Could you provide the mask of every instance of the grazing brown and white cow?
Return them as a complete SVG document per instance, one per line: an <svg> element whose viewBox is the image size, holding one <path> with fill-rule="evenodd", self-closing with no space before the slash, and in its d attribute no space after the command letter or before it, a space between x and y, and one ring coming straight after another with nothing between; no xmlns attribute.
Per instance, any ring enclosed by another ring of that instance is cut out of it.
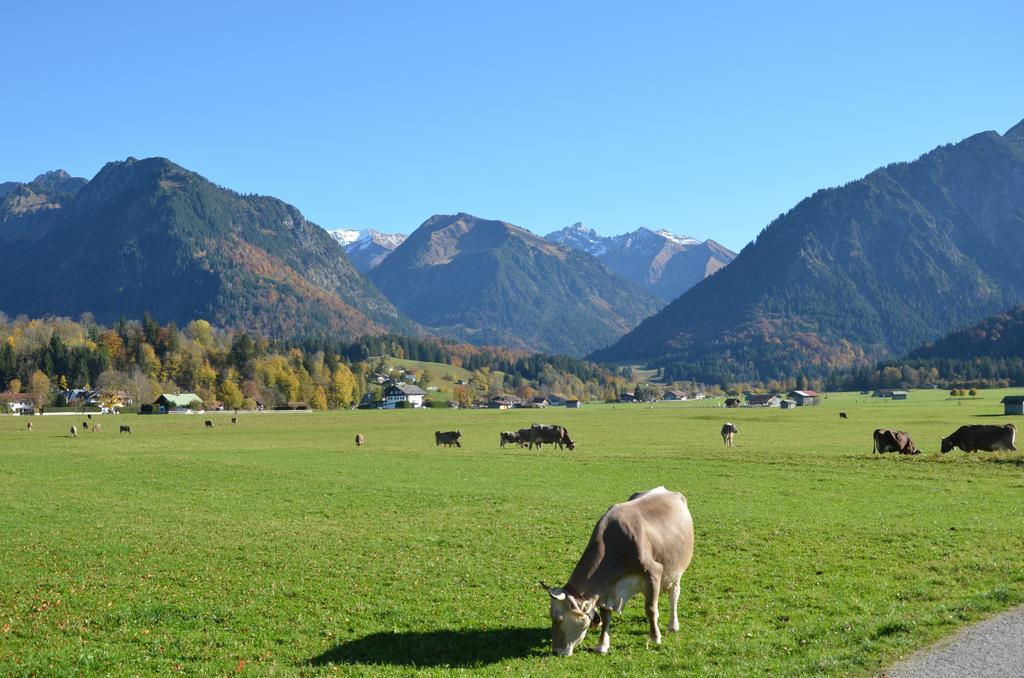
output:
<svg viewBox="0 0 1024 678"><path fill-rule="evenodd" d="M70 428L70 436L74 438L77 437L77 429L73 424Z"/></svg>
<svg viewBox="0 0 1024 678"><path fill-rule="evenodd" d="M101 431L101 424L97 422L92 427L92 432L95 433L100 433Z"/></svg>
<svg viewBox="0 0 1024 678"><path fill-rule="evenodd" d="M506 444L518 444L521 442L519 433L515 431L504 431L500 433L500 440L499 444L501 448L504 448Z"/></svg>
<svg viewBox="0 0 1024 678"><path fill-rule="evenodd" d="M552 643L555 654L568 657L587 634L594 613L600 611L601 633L596 652L603 654L608 652L610 645L610 625L612 612L621 612L625 604L638 592L644 595L651 641L661 643L661 635L658 623L658 599L661 591L669 591L671 606L668 630L679 631L678 611L679 583L692 558L694 537L692 519L684 496L660 486L649 491L635 494L626 502L617 504L608 509L598 522L576 567L565 586L558 588L547 587L550 601Z"/></svg>
<svg viewBox="0 0 1024 678"><path fill-rule="evenodd" d="M738 434L738 428L735 424L728 422L721 427L721 435L723 439L723 443L732 448L735 435Z"/></svg>
<svg viewBox="0 0 1024 678"><path fill-rule="evenodd" d="M531 427L530 442L530 450L535 444L539 449L543 443L556 444L560 449L567 446L570 451L575 450L575 441L573 441L564 427L556 425L543 425L535 424Z"/></svg>
<svg viewBox="0 0 1024 678"><path fill-rule="evenodd" d="M953 433L941 440L941 452L946 453L955 448L959 448L965 452L982 451L1016 451L1015 443L1016 427L1012 424L1000 425L966 425L959 428Z"/></svg>
<svg viewBox="0 0 1024 678"><path fill-rule="evenodd" d="M361 447L364 443L364 436L361 434L356 434L355 439L355 443L357 447Z"/></svg>
<svg viewBox="0 0 1024 678"><path fill-rule="evenodd" d="M873 434L873 453L877 452L882 454L890 452L898 452L902 454L914 455L920 453L909 434L903 431L883 429L876 429Z"/></svg>
<svg viewBox="0 0 1024 678"><path fill-rule="evenodd" d="M461 438L462 434L461 430L443 432L441 431L435 431L435 442L437 447L443 444L449 447L454 444L457 447L461 447Z"/></svg>
<svg viewBox="0 0 1024 678"><path fill-rule="evenodd" d="M28 431L32 431L33 429L33 425L31 421L27 422L27 429Z"/></svg>

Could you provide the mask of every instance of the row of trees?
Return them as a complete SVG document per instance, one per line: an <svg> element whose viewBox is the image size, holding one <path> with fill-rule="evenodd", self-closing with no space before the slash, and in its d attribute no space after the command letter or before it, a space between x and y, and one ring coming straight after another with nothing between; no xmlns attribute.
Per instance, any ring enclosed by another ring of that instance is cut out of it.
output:
<svg viewBox="0 0 1024 678"><path fill-rule="evenodd" d="M471 371L466 384L431 377L428 370L419 375L421 383L432 381L450 397L470 402L479 397L513 393L528 398L536 394L561 393L573 398L614 400L630 383L626 375L578 359L472 346L428 338L387 335L349 340L317 338L278 343L256 334L219 328L200 318L179 329L174 323L162 325L147 314L140 321L123 319L108 328L86 314L76 321L66 318L10 319L0 314L0 385L15 391L30 390L40 405L61 404L61 393L69 389L88 388L127 392L137 405L152 402L160 393L194 392L207 402L220 400L228 409L254 407L258 401L270 408L299 400L319 409L348 407L360 401L369 388L367 376L382 369L386 357L448 364Z"/></svg>

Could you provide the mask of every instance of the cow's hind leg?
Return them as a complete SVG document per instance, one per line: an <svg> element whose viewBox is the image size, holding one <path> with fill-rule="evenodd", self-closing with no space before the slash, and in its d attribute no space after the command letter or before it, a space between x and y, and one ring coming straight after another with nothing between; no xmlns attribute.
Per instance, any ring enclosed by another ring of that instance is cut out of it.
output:
<svg viewBox="0 0 1024 678"><path fill-rule="evenodd" d="M610 648L610 626L612 614L612 610L603 608L600 610L601 622L601 631L598 645L594 650L600 654L606 654Z"/></svg>
<svg viewBox="0 0 1024 678"><path fill-rule="evenodd" d="M655 644L661 644L661 634L658 625L659 616L658 605L661 583L662 565L655 563L649 567L644 591L647 617L649 622L650 638Z"/></svg>
<svg viewBox="0 0 1024 678"><path fill-rule="evenodd" d="M680 591L680 577L675 580L670 586L668 590L670 598L670 619L668 629L671 632L678 632L680 628L678 616L678 602Z"/></svg>

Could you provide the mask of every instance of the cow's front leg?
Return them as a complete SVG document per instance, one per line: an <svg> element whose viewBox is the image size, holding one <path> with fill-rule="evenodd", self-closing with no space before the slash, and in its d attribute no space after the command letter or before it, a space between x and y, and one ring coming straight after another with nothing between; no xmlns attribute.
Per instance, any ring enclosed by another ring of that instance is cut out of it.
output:
<svg viewBox="0 0 1024 678"><path fill-rule="evenodd" d="M600 612L601 620L601 631L598 645L594 650L600 654L606 654L610 648L610 627L612 612L610 609L601 608Z"/></svg>

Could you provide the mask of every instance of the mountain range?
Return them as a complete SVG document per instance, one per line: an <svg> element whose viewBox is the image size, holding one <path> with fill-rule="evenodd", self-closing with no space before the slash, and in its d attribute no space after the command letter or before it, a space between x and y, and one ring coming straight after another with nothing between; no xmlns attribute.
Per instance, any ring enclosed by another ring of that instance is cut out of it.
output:
<svg viewBox="0 0 1024 678"><path fill-rule="evenodd" d="M724 379L770 379L903 354L918 345L1024 301L1024 121L1002 135L988 131L933 150L913 161L889 165L843 186L818 191L772 222L729 266L695 286L609 347L592 353L592 359L648 363L666 368L666 374L713 381Z"/></svg>
<svg viewBox="0 0 1024 678"><path fill-rule="evenodd" d="M506 222L462 214L433 216L421 225L368 275L398 308L432 332L476 344L491 344L578 356L615 340L661 305L655 297L638 286L612 273L593 256L575 249L563 247Z"/></svg>
<svg viewBox="0 0 1024 678"><path fill-rule="evenodd" d="M712 240L701 241L688 236L680 236L663 229L656 231L642 227L628 233L612 236L602 236L580 222L544 236L547 240L587 252L597 258L615 273L645 288L666 303L671 301L697 283L725 266L735 258L735 253Z"/></svg>
<svg viewBox="0 0 1024 678"><path fill-rule="evenodd" d="M22 185L5 184L0 210L0 263L7 274L6 292L0 299L0 312L33 316L93 313L100 322L112 322L122 317L139 318L147 311L164 322L184 323L199 316L221 325L251 329L276 337L304 334L337 334L349 336L389 331L413 333L419 330L350 264L341 247L324 230L306 220L296 208L272 197L239 195L161 157L108 163L90 182L53 172Z"/></svg>
<svg viewBox="0 0 1024 678"><path fill-rule="evenodd" d="M280 199L235 193L161 157L108 163L89 181L55 170L27 182L0 183L0 263L8 274L0 312L35 316L92 313L103 323L150 313L163 322L206 318L222 326L251 329L275 337L431 332L464 341L661 367L667 378L712 382L764 380L825 373L835 367L872 364L881 359L958 346L977 334L1006 336L1014 322L991 320L963 336L939 337L996 313L1013 320L1024 295L1024 121L1003 134L987 131L935 149L910 162L893 163L845 185L818 191L772 222L736 256L718 244L645 228L607 238L580 224L541 237L510 223L464 214L432 216L410 235L341 230L329 234Z"/></svg>

